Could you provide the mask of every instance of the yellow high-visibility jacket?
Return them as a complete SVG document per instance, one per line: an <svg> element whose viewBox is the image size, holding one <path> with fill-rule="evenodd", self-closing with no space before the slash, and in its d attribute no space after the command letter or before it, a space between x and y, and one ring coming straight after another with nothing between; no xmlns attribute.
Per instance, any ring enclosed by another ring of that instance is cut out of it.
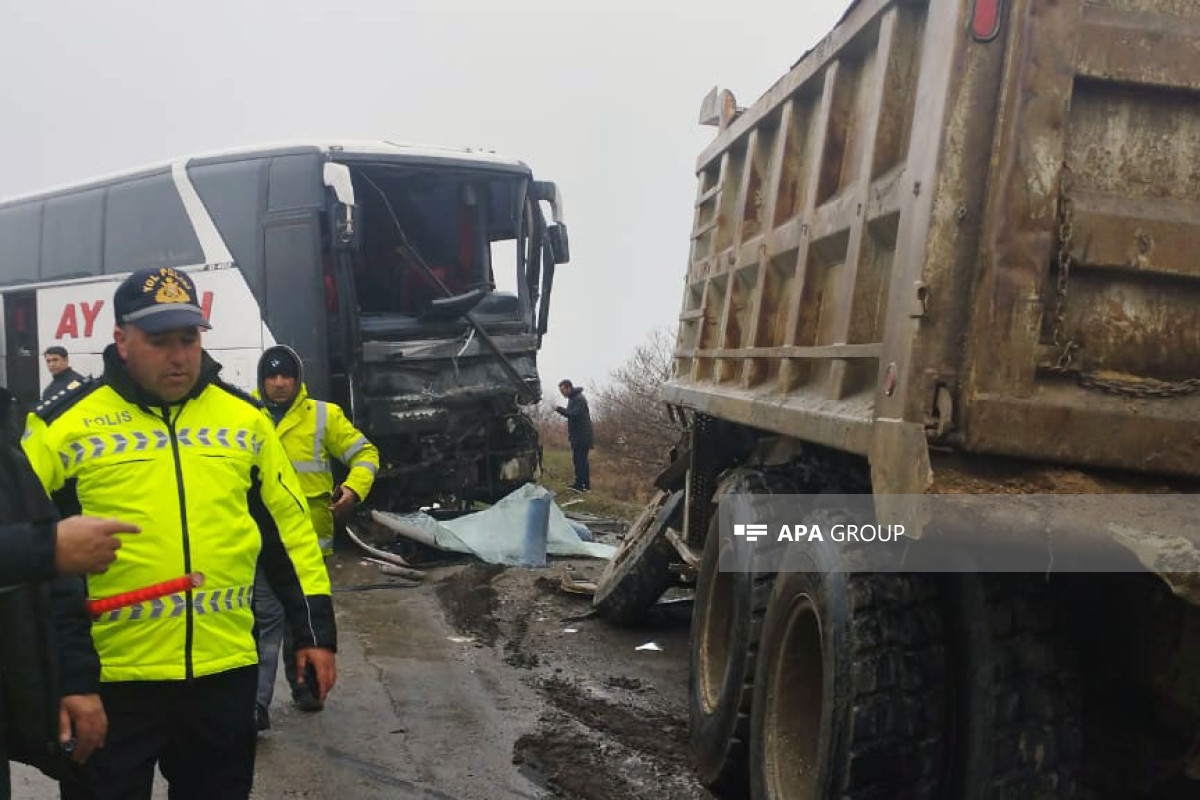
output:
<svg viewBox="0 0 1200 800"><path fill-rule="evenodd" d="M116 562L103 574L88 577L87 588L91 599L121 594L193 573L204 574L204 586L108 613L93 621L92 636L101 663L101 681L174 680L204 676L258 663L253 630L252 588L260 552L264 571L285 608L297 647L336 648L336 633L329 581L300 484L274 428L253 399L218 380L219 366L205 353L201 379L184 402L166 407L148 400L133 382L112 345L105 353L104 376L38 408L38 418L31 415L23 445L36 472L62 512L120 519L140 526L141 533L124 535Z"/></svg>
<svg viewBox="0 0 1200 800"><path fill-rule="evenodd" d="M361 500L365 500L373 485L380 463L379 451L353 424L337 404L309 398L305 384L301 383L296 397L275 429L299 478L302 489L308 498L332 493L334 485L330 457L344 463L350 470L342 484L354 491ZM264 409L263 414L271 421L270 412Z"/></svg>

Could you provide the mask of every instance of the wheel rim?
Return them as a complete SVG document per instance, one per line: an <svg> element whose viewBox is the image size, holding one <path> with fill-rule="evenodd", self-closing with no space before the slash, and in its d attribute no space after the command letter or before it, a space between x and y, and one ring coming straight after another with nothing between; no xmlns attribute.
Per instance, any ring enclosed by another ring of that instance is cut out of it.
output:
<svg viewBox="0 0 1200 800"><path fill-rule="evenodd" d="M601 596L607 596L609 585L608 580L611 576L619 574L624 570L627 563L634 559L634 555L645 549L647 537L651 535L648 531L654 524L660 503L647 508L626 534L621 544L606 566L602 574L601 587Z"/></svg>
<svg viewBox="0 0 1200 800"><path fill-rule="evenodd" d="M763 736L768 797L807 800L818 797L818 761L824 690L824 662L822 650L820 619L809 595L800 595L792 604L769 679Z"/></svg>
<svg viewBox="0 0 1200 800"><path fill-rule="evenodd" d="M734 609L733 593L734 573L714 568L708 576L707 596L700 643L700 668L701 696L705 714L713 714L719 705L729 665L730 641L733 633Z"/></svg>

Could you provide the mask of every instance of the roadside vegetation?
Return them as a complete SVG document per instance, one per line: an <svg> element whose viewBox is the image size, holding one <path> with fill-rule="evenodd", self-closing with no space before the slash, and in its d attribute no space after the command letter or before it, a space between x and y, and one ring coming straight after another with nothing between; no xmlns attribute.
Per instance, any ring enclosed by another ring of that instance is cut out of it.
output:
<svg viewBox="0 0 1200 800"><path fill-rule="evenodd" d="M670 419L659 395L663 384L670 378L674 345L673 333L660 329L653 332L605 382L598 386L584 386L594 423L595 447L590 457L592 492L580 495L567 489L573 479L572 459L564 419L554 411L558 397L548 397L533 413L540 432L543 449L543 485L555 493L559 506L577 499L568 509L605 516L613 516L632 521L653 494L653 480L669 461L671 448L679 441L681 431Z"/></svg>

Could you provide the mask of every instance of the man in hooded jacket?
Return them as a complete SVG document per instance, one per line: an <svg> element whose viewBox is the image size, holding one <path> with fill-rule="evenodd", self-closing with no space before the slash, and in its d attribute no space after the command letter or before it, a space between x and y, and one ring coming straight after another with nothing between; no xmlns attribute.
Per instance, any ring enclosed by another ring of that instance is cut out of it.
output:
<svg viewBox="0 0 1200 800"><path fill-rule="evenodd" d="M303 362L291 347L277 345L265 351L258 365L259 395L264 404L264 412L270 417L299 478L323 554L332 554L335 514L340 515L352 509L369 493L379 466L379 451L355 428L338 405L310 398L303 380ZM283 609L260 574L255 590L255 610L259 633L259 681L256 704L256 725L261 732L270 728L269 714L281 644L283 649L285 672L297 707L306 711L320 711L324 704L297 680L292 641L284 623ZM331 456L350 469L342 485L335 486L331 466Z"/></svg>
<svg viewBox="0 0 1200 800"><path fill-rule="evenodd" d="M567 401L566 407L556 407L556 411L567 419L568 437L572 450L575 479L570 489L581 492L591 491L589 453L594 443L593 428L590 412L583 388L574 386L572 382L564 379L559 384L560 393Z"/></svg>

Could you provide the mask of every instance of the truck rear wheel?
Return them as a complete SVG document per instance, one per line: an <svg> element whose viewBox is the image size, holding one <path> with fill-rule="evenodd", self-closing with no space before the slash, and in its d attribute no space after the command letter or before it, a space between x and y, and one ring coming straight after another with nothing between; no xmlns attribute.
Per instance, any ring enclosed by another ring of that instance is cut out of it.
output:
<svg viewBox="0 0 1200 800"><path fill-rule="evenodd" d="M1065 640L1056 634L1053 608L1044 577L1019 574L963 574L954 576L951 607L961 725L955 773L955 797L971 800L1018 797L1057 800L1078 796L1082 745L1080 693Z"/></svg>
<svg viewBox="0 0 1200 800"><path fill-rule="evenodd" d="M603 617L617 624L632 625L642 620L645 613L673 583L670 566L678 557L673 545L666 535L668 527L679 527L679 517L682 507L683 491L670 494L662 492L647 507L623 539L616 553L605 567L593 598L593 606Z"/></svg>
<svg viewBox="0 0 1200 800"><path fill-rule="evenodd" d="M753 797L780 800L831 798L846 800L887 797L902 800L940 797L947 761L949 717L946 688L946 656L938 585L929 575L845 573L841 554L832 543L815 542L789 549L774 586L764 620L754 687L750 765ZM820 512L809 519L824 528L837 520L818 519Z"/></svg>
<svg viewBox="0 0 1200 800"><path fill-rule="evenodd" d="M694 764L703 783L726 795L744 794L747 786L746 761L748 752L751 702L760 629L775 573L751 572L750 545L745 540L719 536L719 518L713 514L705 543L703 560L698 574L693 612L689 680L690 738ZM725 482L730 493L775 494L794 492L795 488L784 477L749 470L731 475ZM719 569L723 559L727 570Z"/></svg>

